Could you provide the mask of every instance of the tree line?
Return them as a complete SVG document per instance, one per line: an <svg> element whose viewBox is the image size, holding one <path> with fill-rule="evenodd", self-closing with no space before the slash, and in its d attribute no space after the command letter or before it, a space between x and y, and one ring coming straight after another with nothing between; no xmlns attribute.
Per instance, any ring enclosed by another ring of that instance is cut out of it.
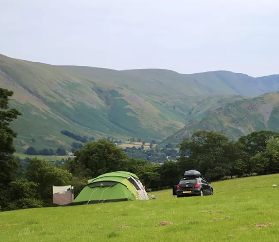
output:
<svg viewBox="0 0 279 242"><path fill-rule="evenodd" d="M25 154L32 155L36 155L51 156L56 155L60 156L64 156L67 155L67 151L62 147L57 148L55 151L52 149L46 149L46 148L38 150L31 146L26 149ZM72 146L71 151L72 152L74 153L77 150L82 148L83 146L83 144L82 143L74 142L70 145Z"/></svg>
<svg viewBox="0 0 279 242"><path fill-rule="evenodd" d="M166 161L161 165L157 163L141 159L130 158L124 151L112 142L105 139L86 143L79 150L75 151L75 158L67 161L59 167L50 162L37 159L29 159L22 168L19 160L12 155L15 151L12 143L17 134L10 128L10 123L17 118L20 114L17 110L8 108L8 102L13 92L0 88L0 192L0 210L8 210L48 206L52 206L52 186L67 185L72 184L75 188L75 196L85 186L87 180L107 172L120 170L133 172L137 175L148 190L154 190L168 188L176 184L183 175L185 170L194 169L198 170L210 181L219 180L228 177L238 177L256 174L267 174L279 172L279 133L271 131L259 131L243 136L236 142L231 141L224 135L209 131L196 131L191 138L183 140L180 145L179 158L172 160Z"/></svg>
<svg viewBox="0 0 279 242"><path fill-rule="evenodd" d="M31 146L26 149L25 154L32 155L40 155L49 156L56 155L63 156L67 155L67 151L63 148L59 147L56 151L51 150L53 149L48 149L44 148L44 149L37 150L33 147Z"/></svg>
<svg viewBox="0 0 279 242"><path fill-rule="evenodd" d="M87 143L89 141L93 141L96 139L93 137L88 138L87 136L82 136L78 135L66 130L61 130L60 133L71 138L76 139L74 140L79 141L83 143Z"/></svg>
<svg viewBox="0 0 279 242"><path fill-rule="evenodd" d="M211 180L217 180L227 176L231 177L236 176L240 177L246 175L250 175L254 173L262 175L263 174L270 174L279 172L279 133L277 132L265 130L254 132L239 138L237 142L234 142L230 140L224 135L211 131L202 131L202 130L194 133L190 139L184 139L180 146L180 150L181 154L180 161L185 163L185 169L191 168L195 168L203 173L204 176Z"/></svg>

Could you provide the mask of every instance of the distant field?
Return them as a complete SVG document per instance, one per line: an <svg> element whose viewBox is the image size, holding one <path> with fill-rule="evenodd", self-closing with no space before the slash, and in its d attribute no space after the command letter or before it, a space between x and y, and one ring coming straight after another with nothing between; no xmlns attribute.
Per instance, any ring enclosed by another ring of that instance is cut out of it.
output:
<svg viewBox="0 0 279 242"><path fill-rule="evenodd" d="M124 148L130 148L134 147L139 148L142 146L142 142L132 142L134 143L127 144L123 143L120 145L119 146L119 147ZM145 149L150 149L150 143L145 143L144 148ZM154 146L155 148L155 145Z"/></svg>
<svg viewBox="0 0 279 242"><path fill-rule="evenodd" d="M36 158L45 160L50 161L58 161L63 159L67 159L70 157L68 156L51 156L35 155L30 155L18 153L15 153L14 156L16 156L20 158L20 159L31 158Z"/></svg>
<svg viewBox="0 0 279 242"><path fill-rule="evenodd" d="M172 196L172 191L168 190L151 193L158 199L146 201L124 202L66 207L47 208L5 212L0 213L0 235L1 241L24 241L28 242L69 241L99 241L121 241L125 242L136 241L156 241L160 242L183 241L220 242L224 241L247 242L258 241L271 242L278 241L279 221L279 211L278 207L279 193L279 188L272 188L272 184L278 184L279 174L273 175L229 180L212 183L215 190L214 196L203 197L177 198Z"/></svg>

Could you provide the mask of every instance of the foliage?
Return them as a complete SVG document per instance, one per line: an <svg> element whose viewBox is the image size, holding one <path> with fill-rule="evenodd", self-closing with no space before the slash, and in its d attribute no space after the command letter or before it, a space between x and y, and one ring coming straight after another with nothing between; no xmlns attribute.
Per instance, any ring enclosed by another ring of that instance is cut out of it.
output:
<svg viewBox="0 0 279 242"><path fill-rule="evenodd" d="M17 200L9 204L8 209L11 210L21 209L34 208L40 208L44 206L44 202L38 199L32 198L22 198Z"/></svg>
<svg viewBox="0 0 279 242"><path fill-rule="evenodd" d="M20 164L18 160L12 155L15 150L13 144L13 140L17 135L10 126L10 123L16 119L21 113L15 109L9 109L9 99L13 94L13 92L2 88L0 88L0 192L0 205L1 209L5 209L9 202L9 193L8 188L9 184L13 181L19 176Z"/></svg>
<svg viewBox="0 0 279 242"><path fill-rule="evenodd" d="M50 198L52 197L52 186L57 186L66 185L70 184L72 176L68 171L60 168L58 168L53 165L49 162L41 160L35 159L31 159L29 162L26 172L26 176L27 180L38 184L39 192L40 196L44 201L49 202L50 202Z"/></svg>
<svg viewBox="0 0 279 242"><path fill-rule="evenodd" d="M83 137L79 135L73 133L66 130L61 130L61 134L62 134L74 139L83 143L85 143L89 141L88 137L84 136ZM93 139L94 141L94 138Z"/></svg>
<svg viewBox="0 0 279 242"><path fill-rule="evenodd" d="M9 203L8 207L10 210L17 209L34 208L39 207L43 207L43 203L40 199L39 190L39 186L37 183L31 182L25 179L18 179L18 180L11 182L9 186L9 198L11 202Z"/></svg>
<svg viewBox="0 0 279 242"><path fill-rule="evenodd" d="M1 154L0 157L0 184L6 185L10 182L16 179L19 174L20 168L20 163L18 159L17 159L13 156L7 156L3 154Z"/></svg>
<svg viewBox="0 0 279 242"><path fill-rule="evenodd" d="M153 149L145 150L141 147L137 149L136 147L128 148L128 147L124 149L125 154L130 158L146 160L151 162L158 163L162 163L168 159L169 159L173 160L177 159L178 154L177 150L173 149L161 149L157 146Z"/></svg>
<svg viewBox="0 0 279 242"><path fill-rule="evenodd" d="M75 152L76 157L68 163L68 168L72 173L77 175L81 175L88 178L95 177L104 173L114 171L125 168L128 158L125 154L121 148L119 148L112 142L103 139L96 142L89 142L84 145L82 149Z"/></svg>
<svg viewBox="0 0 279 242"><path fill-rule="evenodd" d="M68 154L67 153L65 149L63 148L57 148L56 153L56 154L60 156L64 156Z"/></svg>
<svg viewBox="0 0 279 242"><path fill-rule="evenodd" d="M15 152L15 150L13 144L13 140L17 135L15 131L10 128L10 123L16 119L20 115L21 115L19 111L15 109L9 109L8 102L9 102L9 98L13 95L13 92L6 89L0 88L0 138L1 136L0 143L0 155L7 154L7 153L11 154Z"/></svg>
<svg viewBox="0 0 279 242"><path fill-rule="evenodd" d="M244 151L250 154L251 155L256 155L257 153L265 151L267 144L268 140L279 137L279 133L274 131L262 130L263 131L253 132L247 135L243 136L239 138L238 143L242 144L243 146Z"/></svg>
<svg viewBox="0 0 279 242"><path fill-rule="evenodd" d="M77 149L81 149L83 146L83 144L75 142L73 142L72 145L73 148ZM92 141L94 141L93 139Z"/></svg>
<svg viewBox="0 0 279 242"><path fill-rule="evenodd" d="M10 154L14 154L15 149L13 145L13 140L17 135L11 127L10 129L10 123L16 119L20 114L19 110L13 109L9 109L8 102L9 104L9 99L13 94L13 92L6 89L0 88L0 184L6 185L13 180L14 180L17 175L19 167L19 162Z"/></svg>
<svg viewBox="0 0 279 242"><path fill-rule="evenodd" d="M30 155L39 155L50 156L54 155L54 151L51 149L42 149L37 151L34 147L28 147L25 152L25 154Z"/></svg>
<svg viewBox="0 0 279 242"><path fill-rule="evenodd" d="M192 165L198 170L206 177L211 180L216 180L221 178L229 173L228 164L225 162L227 154L225 152L225 148L229 145L229 141L227 137L223 135L210 131L196 131L193 135L191 140L185 139L181 144L180 148L182 155L180 159L183 162L188 162ZM185 155L188 151L190 154L189 159L185 159Z"/></svg>
<svg viewBox="0 0 279 242"><path fill-rule="evenodd" d="M236 142L229 141L227 137L224 136L211 131L198 131L193 134L192 139L184 139L180 146L181 154L180 163L185 163L185 168L190 169L194 168L200 171L209 179L218 180L226 176L242 176L246 174L251 175L252 173L265 174L279 172L279 143L278 139L279 133L271 131L263 131L253 132L249 135L243 136Z"/></svg>
<svg viewBox="0 0 279 242"><path fill-rule="evenodd" d="M160 167L161 185L163 187L171 187L176 184L178 183L179 179L183 173L182 170L179 169L179 163L175 161L167 161L163 163L164 164Z"/></svg>
<svg viewBox="0 0 279 242"><path fill-rule="evenodd" d="M237 142L230 141L227 136L210 131L201 130L194 133L191 139L184 139L180 146L180 158L177 160L170 160L160 164L154 162L150 162L150 157L157 158L159 154L170 155L177 157L178 153L171 146L158 150L154 149L143 151L135 148L127 149L130 151L137 152L147 159L134 159L125 154L124 150L118 147L114 143L107 140L101 140L87 143L79 150L75 152L76 157L73 159L68 159L60 169L49 162L36 159L26 160L24 166L27 164L26 175L26 179L18 179L10 182L8 188L2 189L0 196L2 210L46 206L51 204L52 190L52 185L63 185L70 184L75 187L75 196L79 193L85 184L88 178L92 178L104 173L119 170L129 171L137 174L148 191L162 189L175 185L183 176L185 170L194 169L199 170L209 181L218 180L229 177L239 177L253 173L264 174L279 172L279 138L276 138L278 134L264 131L255 132L241 139Z"/></svg>
<svg viewBox="0 0 279 242"><path fill-rule="evenodd" d="M162 187L161 183L160 174L160 165L152 163L148 161L146 161L139 159L129 159L126 164L126 167L124 168L123 169L136 174L144 185L147 188L151 189L156 190Z"/></svg>
<svg viewBox="0 0 279 242"><path fill-rule="evenodd" d="M57 154L55 155L63 156L67 155L67 153L65 149L59 147L55 152L51 149L47 149L45 148L40 150L36 150L35 148L31 146L26 149L25 154L30 155L38 155L47 156L51 156Z"/></svg>
<svg viewBox="0 0 279 242"><path fill-rule="evenodd" d="M26 179L17 179L9 184L10 195L11 201L16 200L24 198L39 198L38 189L39 191L39 186L37 183L29 181Z"/></svg>

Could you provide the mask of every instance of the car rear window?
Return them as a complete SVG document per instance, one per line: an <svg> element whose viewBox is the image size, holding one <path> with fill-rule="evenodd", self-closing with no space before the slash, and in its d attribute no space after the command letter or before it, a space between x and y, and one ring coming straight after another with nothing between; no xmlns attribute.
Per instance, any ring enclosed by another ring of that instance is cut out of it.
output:
<svg viewBox="0 0 279 242"><path fill-rule="evenodd" d="M184 179L186 180L182 180L178 183L181 184L194 183L198 182L197 181L196 179Z"/></svg>

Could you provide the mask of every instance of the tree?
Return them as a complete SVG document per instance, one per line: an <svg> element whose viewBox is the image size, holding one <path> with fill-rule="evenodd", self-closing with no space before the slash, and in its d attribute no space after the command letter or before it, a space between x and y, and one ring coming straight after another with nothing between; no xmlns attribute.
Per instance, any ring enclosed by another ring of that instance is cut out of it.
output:
<svg viewBox="0 0 279 242"><path fill-rule="evenodd" d="M30 182L25 179L18 179L18 180L11 182L9 186L9 190L10 202L8 206L9 210L14 209L20 209L29 208L42 207L43 203L40 199L40 195L38 191L38 184L33 182Z"/></svg>
<svg viewBox="0 0 279 242"><path fill-rule="evenodd" d="M17 135L9 126L12 121L16 119L20 115L21 115L19 111L15 109L9 109L8 105L9 99L13 94L13 92L6 89L0 88L0 138L1 136L0 143L0 154L2 155L7 153L11 154L14 153L15 149L13 145L13 140Z"/></svg>
<svg viewBox="0 0 279 242"><path fill-rule="evenodd" d="M274 173L279 172L279 138L274 138L276 139L271 139L267 141L266 150L263 152L258 153L254 156L251 158L251 162L253 165L253 171L259 174L263 174Z"/></svg>
<svg viewBox="0 0 279 242"><path fill-rule="evenodd" d="M257 173L258 174L265 174L267 173L267 169L269 160L265 155L265 153L258 153L250 159L250 160L253 165L253 169L252 171Z"/></svg>
<svg viewBox="0 0 279 242"><path fill-rule="evenodd" d="M83 146L83 144L75 142L73 142L72 145L73 148L77 149L81 149Z"/></svg>
<svg viewBox="0 0 279 242"><path fill-rule="evenodd" d="M241 144L230 141L225 143L224 142L223 148L224 152L223 161L223 165L226 169L226 173L225 175L233 177L234 175L241 176L247 171L246 161L245 157L247 157L244 152Z"/></svg>
<svg viewBox="0 0 279 242"><path fill-rule="evenodd" d="M187 162L187 167L194 169L198 170L208 178L213 180L218 179L228 173L229 173L229 168L225 158L225 147L229 142L228 138L225 136L212 131L207 131L201 130L195 132L192 136L191 140L187 139L184 139L180 147L181 159L180 157L181 162ZM185 159L188 155L190 159ZM191 168L189 166L193 166Z"/></svg>
<svg viewBox="0 0 279 242"><path fill-rule="evenodd" d="M95 177L102 174L107 172L116 171L120 169L123 170L126 166L128 161L128 157L127 157L122 149L117 147L115 144L104 139L97 141L88 143L84 145L82 149L75 152L76 157L68 163L68 167L70 171L74 174L78 174L90 178Z"/></svg>
<svg viewBox="0 0 279 242"><path fill-rule="evenodd" d="M49 162L37 159L31 159L29 162L26 172L26 177L29 182L33 182L37 184L38 184L39 192L41 198L45 201L50 202L52 195L52 186L59 186L66 185L70 184L70 183L72 176L68 171L60 168L56 167Z"/></svg>
<svg viewBox="0 0 279 242"><path fill-rule="evenodd" d="M61 130L60 133L74 139L83 143L84 143L88 142L88 138L86 136L80 137L82 136L73 133L66 130Z"/></svg>
<svg viewBox="0 0 279 242"><path fill-rule="evenodd" d="M28 147L25 152L25 154L32 155L37 155L38 153L35 149L34 147Z"/></svg>
<svg viewBox="0 0 279 242"><path fill-rule="evenodd" d="M19 111L15 109L10 109L8 105L9 99L13 94L13 92L6 89L0 88L0 185L6 185L10 182L16 178L19 168L19 164L17 160L11 155L16 151L13 145L13 140L17 135L15 131L10 128L10 123L16 119L20 115L21 115Z"/></svg>
<svg viewBox="0 0 279 242"><path fill-rule="evenodd" d="M267 145L265 153L269 160L268 165L268 172L271 173L275 173L279 172L279 138L274 138L276 139L271 139L267 141Z"/></svg>
<svg viewBox="0 0 279 242"><path fill-rule="evenodd" d="M184 174L179 170L179 166L178 162L172 161L165 161L161 167L160 168L160 172L162 184L162 186L169 187L173 187L171 186L176 185L179 180L181 173Z"/></svg>
<svg viewBox="0 0 279 242"><path fill-rule="evenodd" d="M156 190L162 187L160 173L160 165L149 163L151 162L149 162L144 165L138 168L135 173L137 174L145 187L147 188Z"/></svg>
<svg viewBox="0 0 279 242"><path fill-rule="evenodd" d="M256 155L258 153L265 151L267 144L268 140L269 140L273 138L277 138L279 137L279 133L274 131L262 130L263 131L259 131L253 132L245 136L240 137L238 141L238 143L242 144L243 146L244 151L251 155L252 156Z"/></svg>
<svg viewBox="0 0 279 242"><path fill-rule="evenodd" d="M63 148L59 148L56 150L56 154L60 156L64 156L68 154L67 153L65 149Z"/></svg>
<svg viewBox="0 0 279 242"><path fill-rule="evenodd" d="M49 156L54 155L54 153L52 149L45 149L47 148L40 150L38 152L39 155Z"/></svg>

